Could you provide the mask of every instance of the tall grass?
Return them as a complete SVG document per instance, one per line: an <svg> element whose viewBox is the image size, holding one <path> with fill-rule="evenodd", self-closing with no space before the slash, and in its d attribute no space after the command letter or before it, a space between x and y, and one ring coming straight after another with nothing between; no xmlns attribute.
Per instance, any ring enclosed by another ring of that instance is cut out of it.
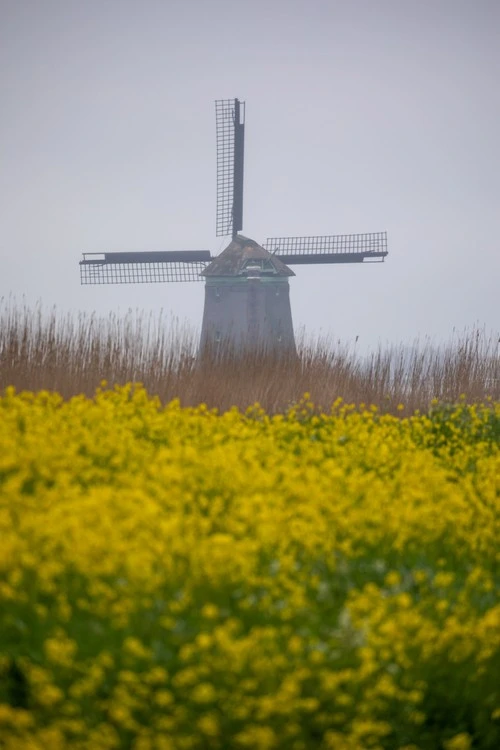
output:
<svg viewBox="0 0 500 750"><path fill-rule="evenodd" d="M381 346L367 357L357 354L354 348L327 339L299 337L296 356L276 356L263 352L197 358L198 333L159 312L158 316L130 310L123 316L112 314L104 318L91 314L59 314L55 308L46 312L39 303L33 308L8 300L0 300L0 390L11 384L18 390L55 390L67 398L80 393L91 395L104 379L110 386L132 381L143 383L151 394L157 394L164 402L177 398L185 405L206 404L224 411L234 405L244 408L258 401L270 413L281 412L308 392L316 405L327 409L338 396L348 402L374 404L385 412L396 412L402 403L405 413L426 409L435 397L443 402L456 402L463 393L470 402L484 401L488 397L500 400L500 378L499 337L478 328L454 334L447 344L437 346L428 340L415 342L412 346Z"/></svg>

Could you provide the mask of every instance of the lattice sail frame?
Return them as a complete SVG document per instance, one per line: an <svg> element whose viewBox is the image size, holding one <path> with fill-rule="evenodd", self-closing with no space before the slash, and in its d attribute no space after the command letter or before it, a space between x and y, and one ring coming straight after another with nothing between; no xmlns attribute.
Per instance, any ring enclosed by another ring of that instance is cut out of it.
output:
<svg viewBox="0 0 500 750"><path fill-rule="evenodd" d="M373 233L320 236L282 237L268 238L263 245L267 250L278 257L286 264L307 264L364 262L364 260L383 261L388 252L387 247L387 232L375 232Z"/></svg>
<svg viewBox="0 0 500 750"><path fill-rule="evenodd" d="M244 133L245 103L234 98L224 100L216 100L217 187L216 228L216 236L236 235L243 227L243 185L244 163Z"/></svg>
<svg viewBox="0 0 500 750"><path fill-rule="evenodd" d="M175 282L200 282L205 279L199 275L213 259L209 251L185 251L187 252L84 253L80 266L80 284L119 284ZM217 160L217 199L216 236L225 236L232 234L233 240L243 226L244 125L245 115L245 103L236 99L216 100ZM268 238L264 246L270 253L275 254L287 265L299 264L381 262L387 254L387 232L362 234Z"/></svg>
<svg viewBox="0 0 500 750"><path fill-rule="evenodd" d="M80 279L81 285L92 285L146 283L181 282L201 282L205 279L199 275L211 260L210 251L193 251L191 252L97 253L83 253L83 259L80 263Z"/></svg>

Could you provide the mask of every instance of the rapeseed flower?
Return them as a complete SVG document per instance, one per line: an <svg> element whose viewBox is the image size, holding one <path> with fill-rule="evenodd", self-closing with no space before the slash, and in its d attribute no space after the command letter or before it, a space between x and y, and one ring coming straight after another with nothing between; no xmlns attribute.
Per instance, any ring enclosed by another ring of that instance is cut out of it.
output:
<svg viewBox="0 0 500 750"><path fill-rule="evenodd" d="M269 416L259 407L220 414L203 406L184 409L176 400L164 407L136 384L64 401L56 394L3 392L0 410L0 748L46 748L166 750L238 747L409 750L489 750L500 745L500 617L498 568L500 560L500 405L442 407L435 402L428 415L399 418L336 401L329 414L317 414L308 395L285 415Z"/></svg>

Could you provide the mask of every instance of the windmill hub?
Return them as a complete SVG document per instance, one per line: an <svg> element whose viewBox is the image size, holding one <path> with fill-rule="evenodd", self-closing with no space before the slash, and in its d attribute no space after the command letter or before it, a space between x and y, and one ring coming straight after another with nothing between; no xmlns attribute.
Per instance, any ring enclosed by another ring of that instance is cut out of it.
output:
<svg viewBox="0 0 500 750"><path fill-rule="evenodd" d="M260 271L259 276L295 276L294 272L285 265L278 256L272 254L263 247L253 240L237 234L220 255L215 258L200 274L207 279L211 277L228 277L247 276L253 271Z"/></svg>
<svg viewBox="0 0 500 750"><path fill-rule="evenodd" d="M387 236L385 232L343 235L268 238L264 246L240 234L243 224L243 198L245 103L235 100L216 100L217 162L217 191L216 236L232 236L232 241L219 256L214 256L207 250L191 251L84 253L80 265L81 284L108 284L205 281L205 302L201 338L201 349L226 342L232 347L295 350L289 291L289 277L296 275L288 265L362 263L383 261L387 255Z"/></svg>

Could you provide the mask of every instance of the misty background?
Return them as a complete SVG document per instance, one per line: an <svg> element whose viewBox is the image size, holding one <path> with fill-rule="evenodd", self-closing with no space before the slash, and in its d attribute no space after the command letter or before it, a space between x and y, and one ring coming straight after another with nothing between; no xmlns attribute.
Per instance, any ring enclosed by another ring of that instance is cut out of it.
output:
<svg viewBox="0 0 500 750"><path fill-rule="evenodd" d="M78 263L83 252L206 249L218 254L230 240L215 237L215 99L237 97L246 102L245 167L243 234L263 243L269 237L388 231L389 255L384 264L293 266L297 276L290 281L294 328L371 348L380 342L411 343L417 336L448 341L453 332L476 326L497 332L499 325L500 148L500 2L496 0L276 0L245 2L186 0L0 0L0 297L71 311L125 314L128 309L163 310L199 329L205 291L202 283L80 287Z"/></svg>

